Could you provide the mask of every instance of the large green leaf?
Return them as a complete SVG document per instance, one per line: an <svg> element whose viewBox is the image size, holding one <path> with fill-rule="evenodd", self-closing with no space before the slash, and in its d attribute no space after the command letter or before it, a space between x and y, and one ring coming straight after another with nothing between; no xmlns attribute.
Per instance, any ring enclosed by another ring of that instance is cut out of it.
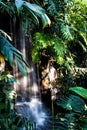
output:
<svg viewBox="0 0 87 130"><path fill-rule="evenodd" d="M21 52L19 51L13 46L12 45L5 37L1 36L0 37L0 52L3 53L4 56L7 61L9 61L10 64L13 68L14 62L14 58L15 58L18 64L19 69L23 75L25 75L28 69L28 65L23 56ZM20 67L19 65L20 62Z"/></svg>
<svg viewBox="0 0 87 130"><path fill-rule="evenodd" d="M87 89L86 89L82 87L73 87L68 89L76 93L86 99L87 99Z"/></svg>
<svg viewBox="0 0 87 130"><path fill-rule="evenodd" d="M38 19L37 17L40 17L42 21L43 25L43 28L48 25L50 25L51 21L50 20L46 14L44 9L36 4L32 4L27 2L24 2L23 5L23 7L27 9L29 13L31 13L36 20L37 24L38 22L37 18Z"/></svg>
<svg viewBox="0 0 87 130"><path fill-rule="evenodd" d="M22 14L23 13L23 9L25 9L25 12L29 14L31 18L34 22L35 23L37 23L38 25L39 21L38 17L42 20L43 28L46 27L46 26L51 24L51 22L49 18L46 14L44 9L36 4L34 4L27 2L23 0L15 0L15 5L17 9L18 15L21 13ZM3 8L8 8L10 12L11 11L12 12L11 8L8 6L6 2L0 2L1 5L5 7ZM15 9L14 10L15 12ZM14 15L14 12L13 13Z"/></svg>
<svg viewBox="0 0 87 130"><path fill-rule="evenodd" d="M6 37L11 41L12 41L11 37L4 31L1 29L0 30L0 34L4 35Z"/></svg>

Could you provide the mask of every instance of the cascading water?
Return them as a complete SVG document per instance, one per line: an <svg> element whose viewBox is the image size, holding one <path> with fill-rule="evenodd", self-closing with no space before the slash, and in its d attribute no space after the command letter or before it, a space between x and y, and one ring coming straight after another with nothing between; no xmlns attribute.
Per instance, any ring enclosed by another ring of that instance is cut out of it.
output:
<svg viewBox="0 0 87 130"><path fill-rule="evenodd" d="M38 84L38 80L39 80L36 75L35 68L34 64L32 62L30 52L32 50L29 50L33 47L32 46L31 34L29 40L28 39L28 44L26 43L24 38L26 38L23 35L21 27L21 22L18 21L17 25L17 27L19 23L19 29L17 30L16 31L14 27L14 31L15 39L14 41L16 49L17 48L22 52L26 59L28 59L28 60L30 67L29 71L27 76L23 77L18 71L18 69L16 65L14 69L14 74L17 78L19 83L20 84L16 85L16 89L15 89L17 93L18 97L15 105L16 111L18 114L22 114L25 117L31 121L36 123L36 129L34 128L33 130L49 130L51 129L51 125L50 120L47 119L49 118L48 116L50 112L46 109L45 109L41 100L41 94L40 89ZM25 130L25 128L21 128L21 130Z"/></svg>
<svg viewBox="0 0 87 130"><path fill-rule="evenodd" d="M21 114L28 119L30 120L28 121L32 121L36 123L36 130L47 130L51 129L51 122L49 118L50 118L49 115L50 115L50 111L46 109L45 108L43 105L42 101L41 100L40 90L38 86L35 82L35 77L32 79L34 79L33 86L32 85L31 95L29 95L29 101L24 100L26 101L17 102L16 105L16 112L20 114Z"/></svg>
<svg viewBox="0 0 87 130"><path fill-rule="evenodd" d="M29 119L29 121L35 122L36 126L36 130L47 130L51 129L51 123L47 114L46 110L44 109L42 104L41 101L37 100L39 99L33 98L30 102L26 102L18 103L17 102L16 107L18 107L17 110L17 112L21 114L28 119Z"/></svg>

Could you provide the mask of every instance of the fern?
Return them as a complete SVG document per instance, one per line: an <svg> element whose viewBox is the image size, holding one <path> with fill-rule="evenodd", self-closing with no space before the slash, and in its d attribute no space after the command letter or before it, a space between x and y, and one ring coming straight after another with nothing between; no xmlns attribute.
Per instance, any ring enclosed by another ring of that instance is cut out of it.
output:
<svg viewBox="0 0 87 130"><path fill-rule="evenodd" d="M72 36L72 35L70 31L70 27L67 25L62 24L61 26L61 30L62 36L65 40L69 40L68 41L73 39Z"/></svg>
<svg viewBox="0 0 87 130"><path fill-rule="evenodd" d="M62 43L61 42L58 38L54 36L54 37L48 34L44 35L46 34L40 33L36 33L34 36L34 42L32 52L32 57L34 62L38 62L39 58L40 60L41 51L44 49L48 50L49 52L54 58L58 63L58 64L62 65L64 62L64 55L66 50L66 46Z"/></svg>
<svg viewBox="0 0 87 130"><path fill-rule="evenodd" d="M52 16L58 13L57 12L55 1L51 0L44 0L43 4L44 2L44 6L48 7L47 8L48 13Z"/></svg>

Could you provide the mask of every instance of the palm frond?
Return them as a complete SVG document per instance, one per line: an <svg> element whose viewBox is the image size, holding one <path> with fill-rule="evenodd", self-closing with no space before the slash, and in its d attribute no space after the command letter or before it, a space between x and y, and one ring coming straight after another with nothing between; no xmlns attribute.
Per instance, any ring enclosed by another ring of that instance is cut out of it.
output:
<svg viewBox="0 0 87 130"><path fill-rule="evenodd" d="M86 99L87 99L87 89L84 89L86 88L76 86L76 87L69 88L69 90L70 90L76 93Z"/></svg>
<svg viewBox="0 0 87 130"><path fill-rule="evenodd" d="M1 36L0 37L0 51L4 56L7 61L9 61L10 64L13 68L14 62L14 57L16 59L17 63L22 74L25 75L28 69L28 65L23 56L21 52L19 51L14 47L12 45L5 37Z"/></svg>
<svg viewBox="0 0 87 130"><path fill-rule="evenodd" d="M78 113L79 112L80 113L84 111L85 109L85 104L84 100L79 97L80 96L73 95L69 95L69 97L66 97L59 102L57 102L57 105L62 107L67 110L77 112Z"/></svg>
<svg viewBox="0 0 87 130"><path fill-rule="evenodd" d="M0 30L0 34L4 35L6 37L11 41L12 41L11 37L4 31L1 29Z"/></svg>
<svg viewBox="0 0 87 130"><path fill-rule="evenodd" d="M32 17L36 24L37 23L38 25L39 22L38 17L42 20L43 26L43 28L46 27L46 26L51 24L51 22L47 15L46 14L44 9L36 4L32 4L28 2L21 0L15 0L15 4L17 8L19 14L19 12L23 9L21 8L25 8L25 9L30 16Z"/></svg>

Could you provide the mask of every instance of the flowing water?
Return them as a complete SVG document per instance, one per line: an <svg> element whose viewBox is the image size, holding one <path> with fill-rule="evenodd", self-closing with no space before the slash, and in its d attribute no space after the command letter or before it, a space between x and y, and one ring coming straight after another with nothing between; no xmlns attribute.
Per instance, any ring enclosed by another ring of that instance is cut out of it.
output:
<svg viewBox="0 0 87 130"><path fill-rule="evenodd" d="M50 118L51 113L49 109L44 107L44 106L41 100L41 94L40 90L39 79L40 79L37 73L35 70L35 66L33 62L32 61L31 54L30 54L32 46L32 39L30 34L29 36L29 40L25 41L25 37L23 35L21 26L21 22L17 22L19 23L19 27L18 32L15 30L15 26L14 29L15 40L14 38L15 47L19 49L23 54L25 58L26 59L28 60L30 67L29 71L26 77L21 76L16 65L14 68L14 70L13 72L17 79L19 83L20 84L16 85L16 89L15 89L17 93L19 99L21 100L17 100L16 105L15 103L16 112L23 115L23 117L25 117L31 121L36 123L36 129L32 129L35 130L51 130L51 116ZM26 130L25 128L23 129L23 128L20 130ZM16 26L15 23L14 25ZM30 128L29 130L31 130Z"/></svg>
<svg viewBox="0 0 87 130"><path fill-rule="evenodd" d="M52 125L51 120L52 122L51 115L51 111L46 107L45 106L41 100L41 94L40 89L36 82L34 81L36 81L35 76L35 74L32 74L32 86L29 85L28 89L28 93L27 93L26 92L27 88L26 87L25 92L24 92L24 88L22 93L24 93L26 93L21 96L22 100L21 101L17 100L16 105L16 109L17 113L21 114L28 119L30 120L28 121L35 122L36 124L36 129L28 129L31 130L51 130ZM26 95L24 95L27 94L27 100L26 101L26 97L25 99ZM34 73L34 70L31 72ZM24 130L26 130L25 128Z"/></svg>
<svg viewBox="0 0 87 130"><path fill-rule="evenodd" d="M31 98L30 102L18 102L16 103L17 113L21 114L28 119L30 119L28 120L36 123L36 130L51 130L51 126L52 126L51 122L50 111L44 108L44 107L40 100L34 97L35 98Z"/></svg>

